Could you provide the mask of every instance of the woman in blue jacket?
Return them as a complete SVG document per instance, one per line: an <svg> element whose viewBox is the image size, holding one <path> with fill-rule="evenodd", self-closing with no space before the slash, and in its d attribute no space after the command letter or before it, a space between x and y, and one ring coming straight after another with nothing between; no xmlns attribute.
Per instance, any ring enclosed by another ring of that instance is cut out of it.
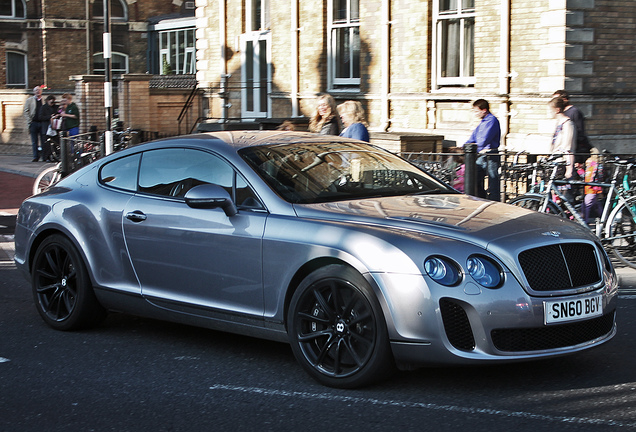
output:
<svg viewBox="0 0 636 432"><path fill-rule="evenodd" d="M365 112L360 102L356 101L347 101L337 106L342 121L345 128L340 134L341 137L346 137L368 142L370 141L365 118Z"/></svg>

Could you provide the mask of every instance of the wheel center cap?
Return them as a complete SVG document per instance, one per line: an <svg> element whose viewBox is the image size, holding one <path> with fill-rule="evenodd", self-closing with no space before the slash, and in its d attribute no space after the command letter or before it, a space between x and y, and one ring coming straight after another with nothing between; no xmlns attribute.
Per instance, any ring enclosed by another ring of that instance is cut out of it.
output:
<svg viewBox="0 0 636 432"><path fill-rule="evenodd" d="M338 333L342 333L344 332L346 327L344 322L340 321L336 324L336 330Z"/></svg>
<svg viewBox="0 0 636 432"><path fill-rule="evenodd" d="M61 282L62 287L66 287L67 283L67 279L65 278L63 278Z"/></svg>

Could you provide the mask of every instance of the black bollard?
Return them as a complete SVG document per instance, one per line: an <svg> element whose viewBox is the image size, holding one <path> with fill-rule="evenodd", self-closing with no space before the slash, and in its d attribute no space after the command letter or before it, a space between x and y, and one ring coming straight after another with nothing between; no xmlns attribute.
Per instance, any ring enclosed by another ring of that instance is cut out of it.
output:
<svg viewBox="0 0 636 432"><path fill-rule="evenodd" d="M464 146L465 154L465 161L464 184L464 193L469 195L476 196L477 192L476 182L477 176L476 162L477 158L477 144L467 144Z"/></svg>

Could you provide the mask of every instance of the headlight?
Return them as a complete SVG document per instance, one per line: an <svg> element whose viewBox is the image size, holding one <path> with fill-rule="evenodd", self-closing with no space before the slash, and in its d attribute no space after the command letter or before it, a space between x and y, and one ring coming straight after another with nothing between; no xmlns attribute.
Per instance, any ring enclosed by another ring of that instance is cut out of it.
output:
<svg viewBox="0 0 636 432"><path fill-rule="evenodd" d="M503 280L502 271L499 265L492 260L483 256L474 255L468 258L467 263L467 271L477 283L487 288L498 288L501 284Z"/></svg>
<svg viewBox="0 0 636 432"><path fill-rule="evenodd" d="M451 286L457 285L461 278L461 276L458 265L446 258L433 256L426 259L424 263L424 267L427 274L434 280L442 285Z"/></svg>

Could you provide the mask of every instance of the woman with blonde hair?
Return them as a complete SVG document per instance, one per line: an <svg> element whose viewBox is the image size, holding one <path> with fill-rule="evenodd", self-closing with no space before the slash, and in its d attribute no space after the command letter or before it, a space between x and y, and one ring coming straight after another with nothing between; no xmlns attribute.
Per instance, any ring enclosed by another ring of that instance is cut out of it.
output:
<svg viewBox="0 0 636 432"><path fill-rule="evenodd" d="M338 111L345 127L345 128L340 134L341 137L351 138L363 141L370 142L370 138L367 128L367 123L365 119L365 112L360 102L350 100L338 105Z"/></svg>
<svg viewBox="0 0 636 432"><path fill-rule="evenodd" d="M328 94L323 94L318 97L317 102L316 111L309 121L309 131L321 134L322 135L338 135L342 129L342 124L340 118L337 113L336 104L334 98Z"/></svg>

